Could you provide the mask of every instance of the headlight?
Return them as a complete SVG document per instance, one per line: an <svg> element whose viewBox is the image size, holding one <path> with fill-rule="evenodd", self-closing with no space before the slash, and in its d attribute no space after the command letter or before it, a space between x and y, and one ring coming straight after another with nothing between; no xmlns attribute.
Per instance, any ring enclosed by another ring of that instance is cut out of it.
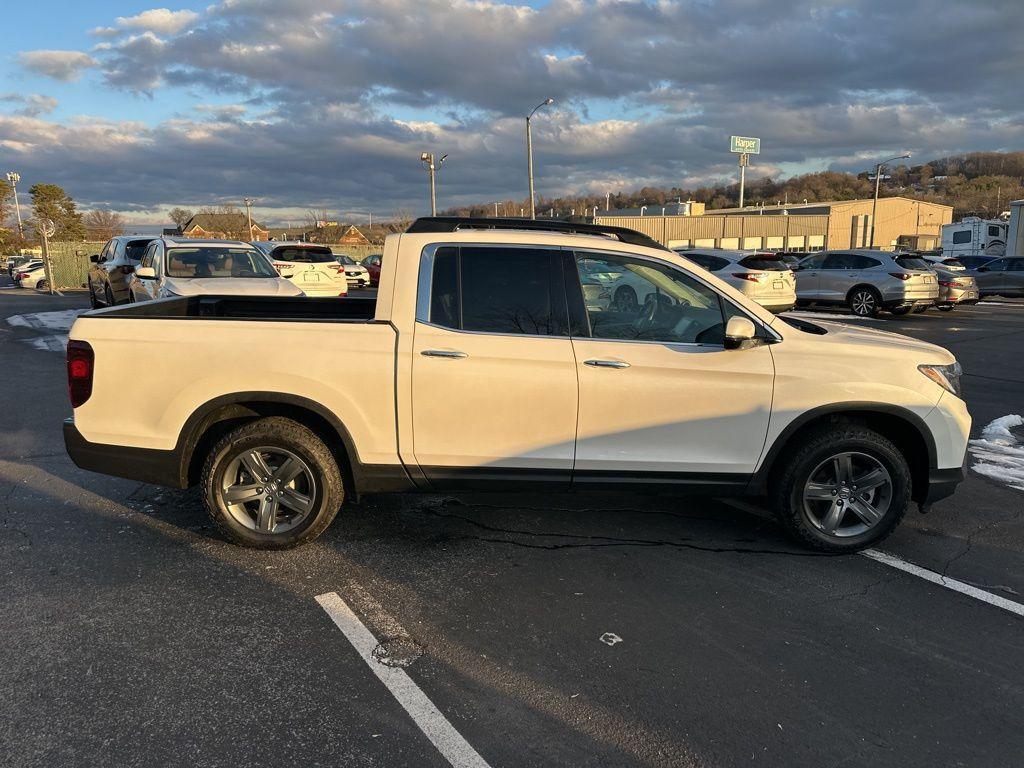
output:
<svg viewBox="0 0 1024 768"><path fill-rule="evenodd" d="M961 384L962 368L958 361L948 365L919 365L918 368L922 373L947 391L959 397L961 396Z"/></svg>

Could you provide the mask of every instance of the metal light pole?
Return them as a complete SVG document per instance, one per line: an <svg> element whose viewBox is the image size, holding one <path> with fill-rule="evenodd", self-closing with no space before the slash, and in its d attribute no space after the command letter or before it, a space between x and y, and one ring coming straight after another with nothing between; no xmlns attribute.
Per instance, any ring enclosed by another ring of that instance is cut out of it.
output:
<svg viewBox="0 0 1024 768"><path fill-rule="evenodd" d="M911 157L911 153L906 153L899 156L889 158L876 164L875 177L875 184L872 211L870 240L869 247L874 249L875 245L876 218L877 206L879 196L881 171L884 165L894 160L901 159L906 159Z"/></svg>
<svg viewBox="0 0 1024 768"><path fill-rule="evenodd" d="M744 208L745 179L745 171L749 161L749 156L746 152L739 155L740 178L739 197L739 208Z"/></svg>
<svg viewBox="0 0 1024 768"><path fill-rule="evenodd" d="M448 155L442 155L435 165L435 157L433 153L425 152L421 154L421 162L429 172L430 186L431 215L436 217L436 184L435 177L437 169L441 166Z"/></svg>
<svg viewBox="0 0 1024 768"><path fill-rule="evenodd" d="M249 240L253 242L253 226L251 212L252 207L255 202L255 199L250 197L245 197L243 200L247 213L249 236Z"/></svg>
<svg viewBox="0 0 1024 768"><path fill-rule="evenodd" d="M648 206L644 205L640 207L640 216L643 217L647 207Z"/></svg>
<svg viewBox="0 0 1024 768"><path fill-rule="evenodd" d="M536 219L535 202L533 160L532 142L531 119L538 110L554 103L553 98L547 98L533 109L526 118L526 135L528 162L529 190L529 206L531 219Z"/></svg>
<svg viewBox="0 0 1024 768"><path fill-rule="evenodd" d="M23 224L20 212L20 208L17 191L17 183L20 182L20 174L14 171L6 173L6 178L11 185L13 190L16 212L19 236L22 240L24 237L24 231Z"/></svg>

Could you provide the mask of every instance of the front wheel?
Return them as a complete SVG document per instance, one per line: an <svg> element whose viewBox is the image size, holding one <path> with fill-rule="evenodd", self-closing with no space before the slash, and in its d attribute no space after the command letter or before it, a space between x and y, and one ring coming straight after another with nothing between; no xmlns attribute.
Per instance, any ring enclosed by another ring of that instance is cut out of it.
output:
<svg viewBox="0 0 1024 768"><path fill-rule="evenodd" d="M112 307L115 306L115 298L111 287L109 283L106 283L104 290L104 299L108 307Z"/></svg>
<svg viewBox="0 0 1024 768"><path fill-rule="evenodd" d="M860 424L839 422L819 429L802 441L803 445L786 460L772 484L772 503L777 517L795 539L812 548L835 553L854 552L877 544L893 531L904 515L912 494L912 481L907 461L897 447L886 437Z"/></svg>
<svg viewBox="0 0 1024 768"><path fill-rule="evenodd" d="M90 306L93 310L103 306L99 301L96 296L94 287L90 279L88 282L88 287Z"/></svg>
<svg viewBox="0 0 1024 768"><path fill-rule="evenodd" d="M872 317L876 315L880 309L881 297L875 289L868 287L861 287L853 290L848 298L849 308L853 314L862 317Z"/></svg>
<svg viewBox="0 0 1024 768"><path fill-rule="evenodd" d="M209 453L203 470L202 485L206 507L215 526L228 541L241 546L260 549L288 549L315 539L330 525L344 499L342 477L332 452L316 434L298 422L283 417L266 417L240 426L223 437Z"/></svg>

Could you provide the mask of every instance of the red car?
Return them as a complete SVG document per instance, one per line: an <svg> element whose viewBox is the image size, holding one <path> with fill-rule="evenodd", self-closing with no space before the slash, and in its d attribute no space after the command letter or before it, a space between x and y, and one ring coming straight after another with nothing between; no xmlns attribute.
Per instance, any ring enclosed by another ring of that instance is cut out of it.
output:
<svg viewBox="0 0 1024 768"><path fill-rule="evenodd" d="M369 271L371 287L375 287L379 286L382 258L382 254L374 254L369 256L360 263Z"/></svg>

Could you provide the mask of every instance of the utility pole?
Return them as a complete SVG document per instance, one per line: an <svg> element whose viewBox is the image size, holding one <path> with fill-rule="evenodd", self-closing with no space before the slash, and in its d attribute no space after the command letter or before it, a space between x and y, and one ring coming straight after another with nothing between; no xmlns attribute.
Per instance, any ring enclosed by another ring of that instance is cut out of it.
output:
<svg viewBox="0 0 1024 768"><path fill-rule="evenodd" d="M744 208L745 179L745 170L749 162L749 153L741 153L739 156L740 178L739 197L739 208Z"/></svg>
<svg viewBox="0 0 1024 768"><path fill-rule="evenodd" d="M435 157L433 153L425 152L421 154L421 162L428 171L430 182L431 215L436 217L436 182L435 178L437 169L442 165L448 155L442 155L435 165Z"/></svg>
<svg viewBox="0 0 1024 768"><path fill-rule="evenodd" d="M54 222L49 219L45 219L37 224L37 231L42 240L42 251L45 275L48 288L48 292L53 296L56 292L54 286L54 280L49 248L49 238L55 234L56 228Z"/></svg>
<svg viewBox="0 0 1024 768"><path fill-rule="evenodd" d="M249 240L253 242L253 226L251 212L252 207L255 202L255 199L250 197L245 197L243 200L247 213L249 236Z"/></svg>
<svg viewBox="0 0 1024 768"><path fill-rule="evenodd" d="M606 201L605 212L610 211L610 192L606 192Z"/></svg>
<svg viewBox="0 0 1024 768"><path fill-rule="evenodd" d="M904 153L904 154L884 160L876 164L875 173L875 184L872 211L869 247L875 249L876 216L877 207L880 191L880 182L882 170L885 164L894 160L910 158L911 153Z"/></svg>
<svg viewBox="0 0 1024 768"><path fill-rule="evenodd" d="M6 178L11 185L13 190L16 212L19 236L19 238L24 239L24 231L23 224L20 212L20 208L17 191L17 183L20 182L20 174L14 171L6 173Z"/></svg>
<svg viewBox="0 0 1024 768"><path fill-rule="evenodd" d="M529 193L529 206L531 219L536 219L534 180L532 141L531 120L535 113L542 108L550 105L554 103L553 98L548 98L532 110L526 118L526 137L528 161Z"/></svg>

